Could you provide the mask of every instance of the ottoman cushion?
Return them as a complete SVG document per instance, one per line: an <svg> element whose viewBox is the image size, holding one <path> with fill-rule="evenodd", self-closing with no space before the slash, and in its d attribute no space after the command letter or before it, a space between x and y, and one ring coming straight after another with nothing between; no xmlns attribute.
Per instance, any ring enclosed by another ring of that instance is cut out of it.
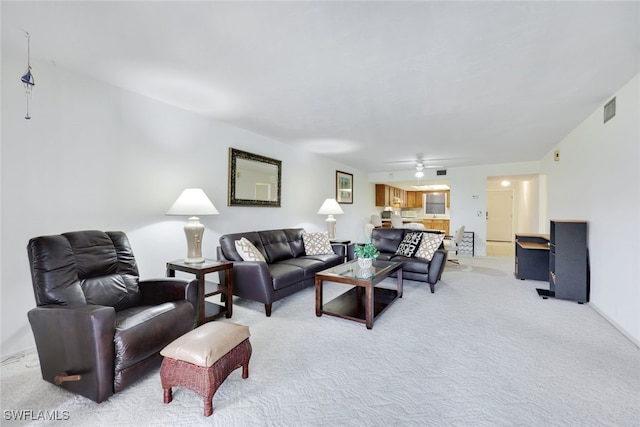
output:
<svg viewBox="0 0 640 427"><path fill-rule="evenodd" d="M250 337L249 328L246 326L233 323L223 322L209 322L197 328L178 338L164 348L160 353L162 356L186 362L203 367L209 367L243 341Z"/></svg>

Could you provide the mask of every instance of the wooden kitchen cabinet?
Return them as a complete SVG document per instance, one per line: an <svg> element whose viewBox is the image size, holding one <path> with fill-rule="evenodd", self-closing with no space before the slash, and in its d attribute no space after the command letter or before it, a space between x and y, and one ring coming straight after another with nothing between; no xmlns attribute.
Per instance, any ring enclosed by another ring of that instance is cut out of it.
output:
<svg viewBox="0 0 640 427"><path fill-rule="evenodd" d="M422 222L424 226L428 229L437 230L444 230L446 235L450 235L450 221L447 219L423 219Z"/></svg>
<svg viewBox="0 0 640 427"><path fill-rule="evenodd" d="M398 204L400 205L395 207L406 207L406 191L399 188L393 187L391 187L393 196L390 201L391 201L392 205Z"/></svg>
<svg viewBox="0 0 640 427"><path fill-rule="evenodd" d="M407 191L406 194L407 195L406 199L406 203L405 203L407 208L411 208L415 207L415 200L416 192L414 191Z"/></svg>
<svg viewBox="0 0 640 427"><path fill-rule="evenodd" d="M384 207L385 206L389 206L389 186L382 184L375 184L375 198L376 200L375 205Z"/></svg>
<svg viewBox="0 0 640 427"><path fill-rule="evenodd" d="M394 206L394 203L399 203L399 206L395 207L407 207L406 202L407 195L407 191L394 187L382 184L376 184L375 188L376 202L376 206L382 206L380 207L390 206ZM396 200L401 200L401 202L396 202Z"/></svg>
<svg viewBox="0 0 640 427"><path fill-rule="evenodd" d="M422 206L422 198L423 192L421 191L407 191L406 194L406 207L409 208L421 208Z"/></svg>
<svg viewBox="0 0 640 427"><path fill-rule="evenodd" d="M437 220L433 220L433 228L436 229L441 230L445 230L445 234L449 236L449 220L443 220L435 219Z"/></svg>

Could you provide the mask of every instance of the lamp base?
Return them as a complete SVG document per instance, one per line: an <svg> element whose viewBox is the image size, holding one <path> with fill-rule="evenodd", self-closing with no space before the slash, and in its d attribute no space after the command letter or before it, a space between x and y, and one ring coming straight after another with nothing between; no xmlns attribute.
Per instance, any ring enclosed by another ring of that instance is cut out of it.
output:
<svg viewBox="0 0 640 427"><path fill-rule="evenodd" d="M329 214L326 220L326 222L328 234L329 239L335 239L336 235L336 220L333 215Z"/></svg>
<svg viewBox="0 0 640 427"><path fill-rule="evenodd" d="M202 254L202 239L205 227L199 222L199 218L195 216L189 218L189 220L184 229L187 241L187 246L188 252L187 257L183 262L190 264L196 264L203 263L205 260Z"/></svg>

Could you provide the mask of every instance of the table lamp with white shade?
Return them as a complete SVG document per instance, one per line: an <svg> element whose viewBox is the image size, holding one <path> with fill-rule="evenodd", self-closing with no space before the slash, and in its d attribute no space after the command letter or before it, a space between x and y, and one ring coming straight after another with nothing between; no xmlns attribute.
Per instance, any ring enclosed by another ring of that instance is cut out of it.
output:
<svg viewBox="0 0 640 427"><path fill-rule="evenodd" d="M196 188L186 188L166 213L168 215L190 216L186 225L185 223L184 229L187 241L188 253L184 263L195 264L203 263L205 260L202 254L202 240L205 227L199 221L199 216L206 215L215 215L219 213L202 189Z"/></svg>
<svg viewBox="0 0 640 427"><path fill-rule="evenodd" d="M328 215L326 221L329 239L335 239L336 227L336 218L332 215L340 214L344 213L342 209L336 200L337 199L326 199L316 214Z"/></svg>

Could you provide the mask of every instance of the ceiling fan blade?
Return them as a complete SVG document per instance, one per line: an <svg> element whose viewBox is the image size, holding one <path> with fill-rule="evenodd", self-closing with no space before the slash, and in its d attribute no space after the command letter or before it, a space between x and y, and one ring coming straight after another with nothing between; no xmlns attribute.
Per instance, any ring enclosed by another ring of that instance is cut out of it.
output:
<svg viewBox="0 0 640 427"><path fill-rule="evenodd" d="M402 160L400 161L388 161L383 163L388 164L394 164L411 163L415 163L420 161L414 160Z"/></svg>
<svg viewBox="0 0 640 427"><path fill-rule="evenodd" d="M424 153L416 153L414 158L413 159L394 161L389 161L384 163L389 164L393 164L408 163L412 163L416 164L417 163L421 163L424 156Z"/></svg>
<svg viewBox="0 0 640 427"><path fill-rule="evenodd" d="M429 163L446 161L451 160L460 160L464 158L426 158L428 159L420 158L416 158L418 159L409 160L389 161L383 163L388 164L412 164L416 165L418 164L422 164L424 168L441 168L445 166L439 165L430 165Z"/></svg>

